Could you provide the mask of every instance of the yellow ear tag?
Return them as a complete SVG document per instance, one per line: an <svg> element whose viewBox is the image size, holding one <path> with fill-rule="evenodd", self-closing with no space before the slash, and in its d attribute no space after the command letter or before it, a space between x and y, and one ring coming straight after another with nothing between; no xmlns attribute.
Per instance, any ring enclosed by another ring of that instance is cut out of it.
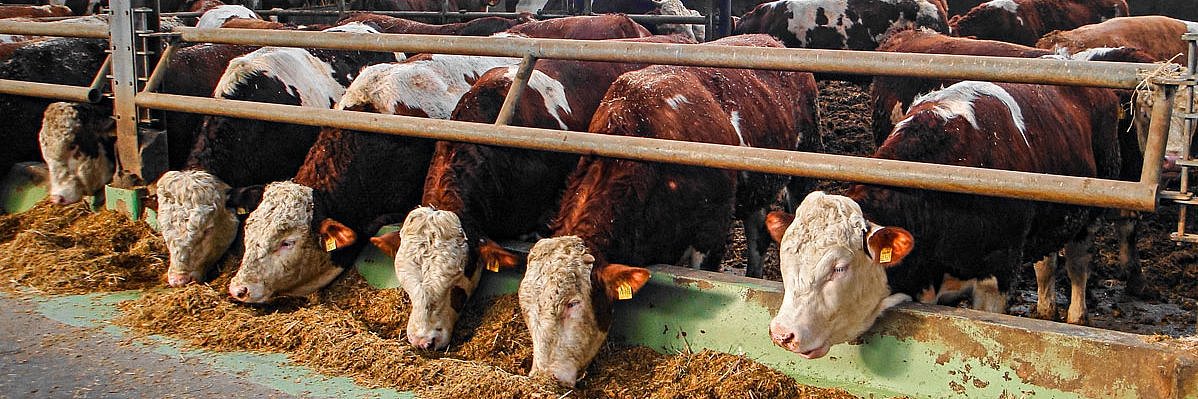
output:
<svg viewBox="0 0 1198 399"><path fill-rule="evenodd" d="M493 272L499 272L499 265L497 261L491 260L487 262L486 267L487 270Z"/></svg>
<svg viewBox="0 0 1198 399"><path fill-rule="evenodd" d="M618 290L618 299L623 300L632 299L632 289L630 285L625 282L621 282L618 287L617 292Z"/></svg>
<svg viewBox="0 0 1198 399"><path fill-rule="evenodd" d="M248 211L243 207L240 207L236 208L236 214L239 215L244 215L248 214Z"/></svg>
<svg viewBox="0 0 1198 399"><path fill-rule="evenodd" d="M326 252L331 252L337 249L337 242L335 238L333 237L328 237L325 241L325 246Z"/></svg>
<svg viewBox="0 0 1198 399"><path fill-rule="evenodd" d="M885 247L881 249L879 259L880 263L887 263L891 262L892 258L892 253L893 251L891 247Z"/></svg>

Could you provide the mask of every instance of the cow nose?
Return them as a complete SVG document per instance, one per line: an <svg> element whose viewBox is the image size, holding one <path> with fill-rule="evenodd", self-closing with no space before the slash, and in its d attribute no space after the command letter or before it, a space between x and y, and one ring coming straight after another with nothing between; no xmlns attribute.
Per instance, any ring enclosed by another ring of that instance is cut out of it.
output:
<svg viewBox="0 0 1198 399"><path fill-rule="evenodd" d="M68 203L66 199L63 196L59 195L52 195L48 198L50 198L51 203L58 205L67 205Z"/></svg>
<svg viewBox="0 0 1198 399"><path fill-rule="evenodd" d="M196 281L190 276L192 275L185 273L169 273L168 276L168 282L169 286L174 287L181 287Z"/></svg>
<svg viewBox="0 0 1198 399"><path fill-rule="evenodd" d="M436 337L430 337L426 338L424 337L411 337L409 340L412 345L417 348L424 350L433 350L436 346Z"/></svg>
<svg viewBox="0 0 1198 399"><path fill-rule="evenodd" d="M770 323L769 330L771 338L778 346L786 348L794 342L795 336L794 332L773 323Z"/></svg>
<svg viewBox="0 0 1198 399"><path fill-rule="evenodd" d="M229 291L230 295L234 298L240 301L244 301L248 300L249 292L249 288L245 286L230 286Z"/></svg>

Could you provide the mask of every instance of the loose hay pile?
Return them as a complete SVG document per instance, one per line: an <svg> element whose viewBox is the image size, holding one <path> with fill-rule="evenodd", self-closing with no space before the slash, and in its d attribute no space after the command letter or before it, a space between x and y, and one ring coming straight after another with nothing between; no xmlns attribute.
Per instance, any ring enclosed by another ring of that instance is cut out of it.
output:
<svg viewBox="0 0 1198 399"><path fill-rule="evenodd" d="M444 353L419 353L402 337L410 304L400 290L375 290L352 272L323 293L309 297L305 306L296 306L296 302L270 307L246 307L229 302L222 285L194 285L181 289L151 291L138 300L119 305L124 315L115 322L146 334L162 334L182 338L199 347L220 350L243 350L287 353L292 360L328 374L349 376L366 385L416 391L422 397L471 397L486 391L490 397L509 398L608 397L612 398L853 397L844 392L800 387L790 378L744 357L706 351L665 356L643 347L605 347L577 389L569 390L525 377L531 364L531 343L514 295L507 295L485 303L471 305L455 332L454 345Z"/></svg>
<svg viewBox="0 0 1198 399"><path fill-rule="evenodd" d="M5 291L16 292L31 289L50 294L70 294L138 289L159 285L159 278L165 272L168 255L162 240L144 223L131 221L126 217L110 211L91 212L84 203L59 207L44 201L26 213L11 215L0 215L0 280Z"/></svg>

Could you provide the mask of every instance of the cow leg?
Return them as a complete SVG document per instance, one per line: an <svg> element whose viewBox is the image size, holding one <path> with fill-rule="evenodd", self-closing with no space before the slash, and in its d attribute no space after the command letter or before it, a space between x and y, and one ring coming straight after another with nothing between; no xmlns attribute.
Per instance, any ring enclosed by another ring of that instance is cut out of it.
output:
<svg viewBox="0 0 1198 399"><path fill-rule="evenodd" d="M1085 324L1087 311L1086 300L1086 286L1090 271L1092 256L1089 251L1093 244L1093 240L1097 225L1093 223L1066 245L1064 251L1067 271L1071 282L1071 299L1066 320L1069 324Z"/></svg>
<svg viewBox="0 0 1198 399"><path fill-rule="evenodd" d="M1119 240L1120 249L1119 256L1119 263L1125 272L1126 285L1125 292L1134 296L1144 298L1152 296L1147 290L1143 277L1136 243L1138 239L1137 232L1140 220L1138 213L1127 211L1120 211L1119 219L1115 220L1115 227Z"/></svg>
<svg viewBox="0 0 1198 399"><path fill-rule="evenodd" d="M1043 259L1035 263L1035 269L1037 285L1037 299L1036 310L1034 314L1035 318L1047 320L1055 320L1057 312L1055 298L1055 272L1057 265L1057 254L1054 252Z"/></svg>
<svg viewBox="0 0 1198 399"><path fill-rule="evenodd" d="M1005 313L1007 298L1007 294L999 286L997 277L989 277L978 281L973 288L973 308L979 310L995 313Z"/></svg>
<svg viewBox="0 0 1198 399"><path fill-rule="evenodd" d="M743 220L744 233L747 241L748 263L746 270L746 277L761 278L763 273L764 254L768 249L771 240L769 236L765 231L765 219L766 211L763 209L753 213Z"/></svg>

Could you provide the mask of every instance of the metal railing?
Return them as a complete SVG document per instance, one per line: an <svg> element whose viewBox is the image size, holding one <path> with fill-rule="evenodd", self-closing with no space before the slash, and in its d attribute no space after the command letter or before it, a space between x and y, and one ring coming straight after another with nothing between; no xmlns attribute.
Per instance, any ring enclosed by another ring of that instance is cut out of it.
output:
<svg viewBox="0 0 1198 399"><path fill-rule="evenodd" d="M1154 211L1160 164L1147 163L1140 183L822 154L538 129L333 110L312 110L291 106L188 97L142 92L137 95L138 106L176 111L191 112L456 141L732 169L1024 199ZM587 42L552 39L455 37L423 35L380 35L349 33L180 28L175 31L183 41L373 51L435 53L525 58L520 70L530 70L538 58L841 73L1104 87L1130 89L1144 81L1143 73L1156 65L1036 59L798 49L709 46L601 41ZM1146 160L1163 157L1169 107L1155 108ZM1171 104L1173 89L1167 84L1157 92L1159 104ZM499 118L500 125L504 124L513 107L505 103ZM517 97L524 86L515 81L507 100Z"/></svg>

